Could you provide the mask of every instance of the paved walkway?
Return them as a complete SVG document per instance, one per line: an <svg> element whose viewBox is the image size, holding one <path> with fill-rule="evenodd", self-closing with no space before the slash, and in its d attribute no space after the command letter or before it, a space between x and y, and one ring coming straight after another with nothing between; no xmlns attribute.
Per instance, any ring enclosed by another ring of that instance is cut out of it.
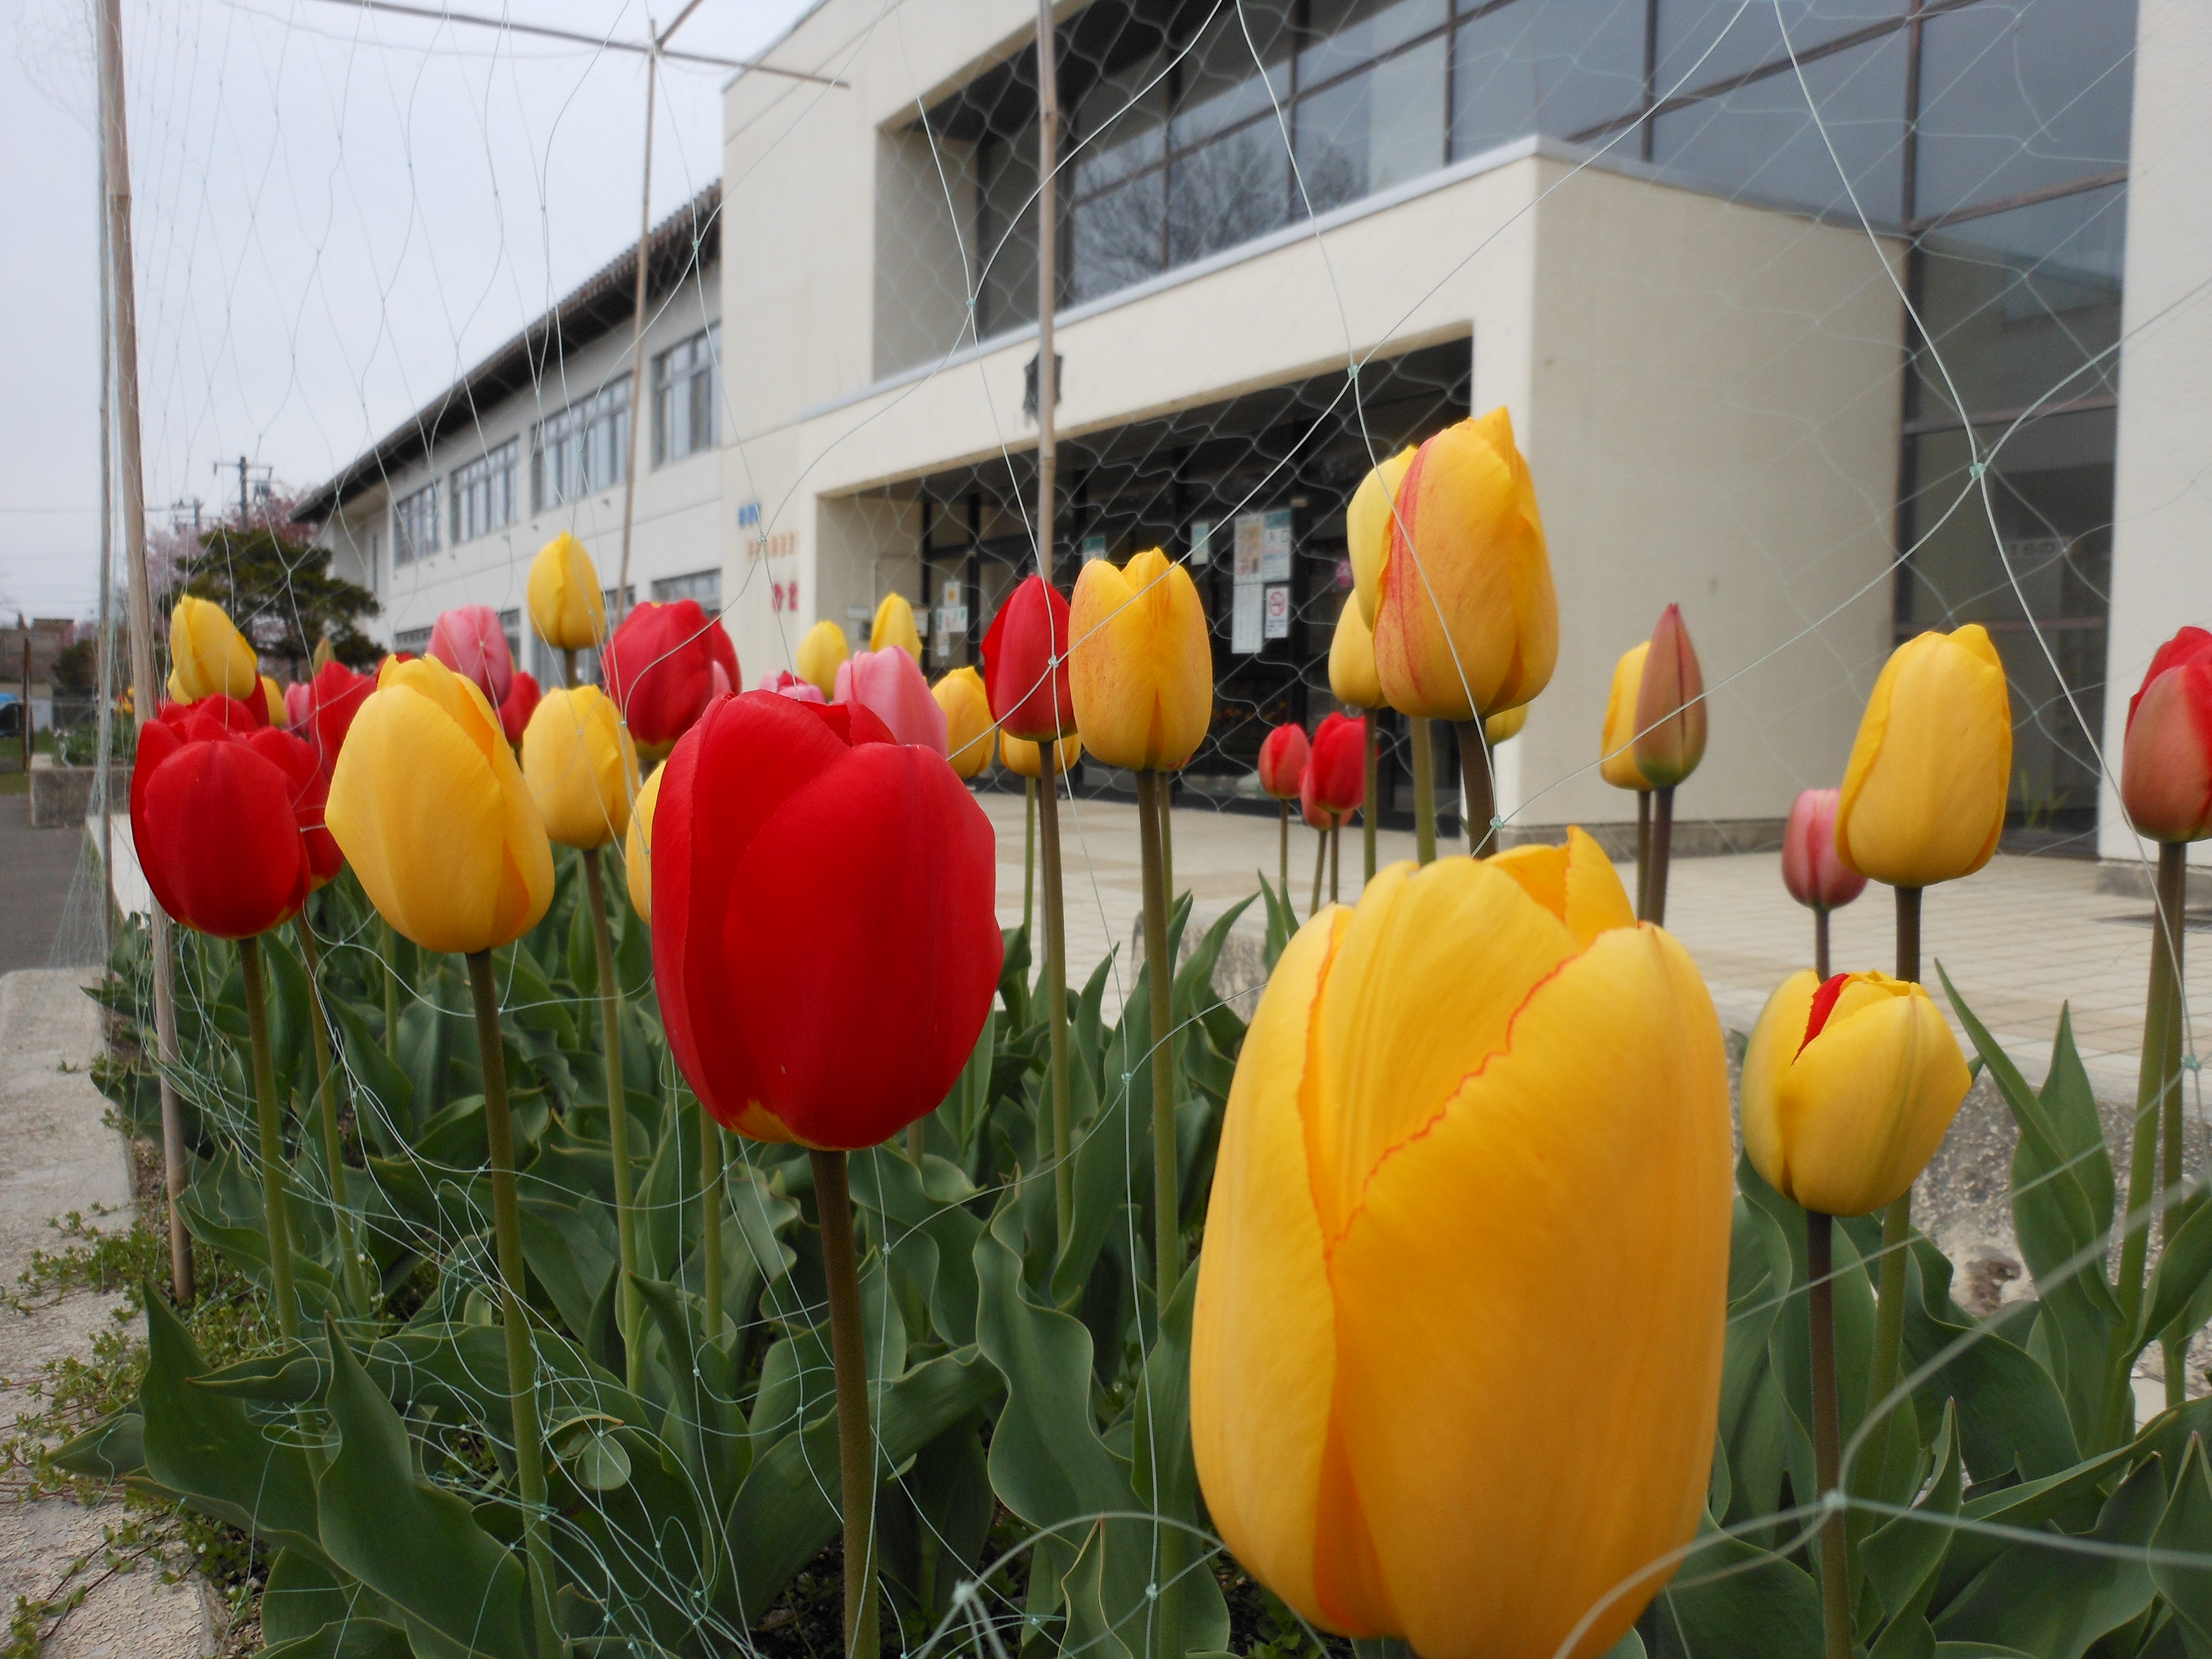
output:
<svg viewBox="0 0 2212 1659"><path fill-rule="evenodd" d="M71 899L85 838L81 829L33 829L27 822L27 794L0 794L0 973L47 966Z"/></svg>
<svg viewBox="0 0 2212 1659"><path fill-rule="evenodd" d="M132 1205L124 1142L103 1121L106 1104L86 1073L100 1044L96 1007L80 990L85 977L76 970L36 970L0 975L0 1282L12 1288L34 1249L57 1243L47 1220L75 1210L90 1219L102 1209L112 1213L100 1225L126 1225ZM33 1601L56 1599L65 1584L101 1580L80 1607L68 1613L43 1650L49 1659L194 1659L214 1650L213 1630L197 1585L164 1586L153 1565L101 1579L103 1530L124 1517L120 1501L88 1508L57 1497L27 1504L0 1502L0 1607L19 1595ZM22 1388L47 1362L88 1348L93 1333L110 1321L121 1298L81 1291L27 1317L0 1310L0 1413L9 1421L30 1402ZM70 1580L71 1565L89 1553L91 1566Z"/></svg>

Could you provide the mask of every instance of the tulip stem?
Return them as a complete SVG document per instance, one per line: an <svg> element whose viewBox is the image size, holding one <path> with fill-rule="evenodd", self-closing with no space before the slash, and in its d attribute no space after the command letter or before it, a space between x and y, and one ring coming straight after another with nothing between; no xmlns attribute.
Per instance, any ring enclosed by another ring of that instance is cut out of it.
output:
<svg viewBox="0 0 2212 1659"><path fill-rule="evenodd" d="M700 1110L702 1183L702 1252L703 1259L702 1295L706 1306L706 1340L718 1340L721 1329L725 1290L722 1249L722 1214L726 1203L726 1152L721 1127L702 1106Z"/></svg>
<svg viewBox="0 0 2212 1659"><path fill-rule="evenodd" d="M1895 977L1917 984L1921 980L1921 927L1923 889L1913 887L1899 887L1893 890L1895 904Z"/></svg>
<svg viewBox="0 0 2212 1659"><path fill-rule="evenodd" d="M2186 1184L2179 1061L2182 1024L2180 988L2184 982L2184 909L2186 889L2185 843L2160 843L2152 957L2166 964L2164 985L2158 989L2162 1000L2158 1079L2162 1142L2161 1249L2170 1248L2178 1229L2201 1200L2184 1198ZM2161 1337L2166 1397L2170 1407L2186 1402L2186 1352L2193 1332L2175 1328Z"/></svg>
<svg viewBox="0 0 2212 1659"><path fill-rule="evenodd" d="M1868 1411L1875 1415L1862 1458L1870 1480L1880 1481L1885 1467L1890 1430L1896 1411L1881 1409L1895 1386L1899 1374L1912 1194L1909 1188L1882 1211L1882 1252L1878 1272L1877 1320L1870 1362ZM1895 888L1897 978L1918 983L1920 965L1921 888Z"/></svg>
<svg viewBox="0 0 2212 1659"><path fill-rule="evenodd" d="M1648 919L1650 862L1651 859L1651 828L1652 805L1650 791L1639 788L1636 791L1638 817L1636 914L1639 921Z"/></svg>
<svg viewBox="0 0 2212 1659"><path fill-rule="evenodd" d="M1417 860L1423 866L1433 862L1437 857L1434 747L1428 718L1408 716L1414 800Z"/></svg>
<svg viewBox="0 0 2212 1659"><path fill-rule="evenodd" d="M1066 976L1064 898L1060 844L1057 818L1057 741L1048 738L1039 740L1040 775L1036 797L1039 808L1046 950L1046 967L1054 1161L1054 1182L1059 1248L1065 1249L1072 1231L1073 1200L1071 1100Z"/></svg>
<svg viewBox="0 0 2212 1659"><path fill-rule="evenodd" d="M1484 721L1479 717L1473 720L1456 723L1455 731L1460 748L1464 798L1465 828L1470 855L1479 857L1500 849L1491 845L1495 814L1494 779Z"/></svg>
<svg viewBox="0 0 2212 1659"><path fill-rule="evenodd" d="M1171 908L1177 895L1174 878L1174 858L1171 811L1173 781L1172 774L1162 772L1156 793L1156 805L1161 837L1163 882L1169 904Z"/></svg>
<svg viewBox="0 0 2212 1659"><path fill-rule="evenodd" d="M620 998L608 923L601 849L594 848L583 853L599 984L598 995L602 1030L611 1163L614 1183L621 1281L617 1290L617 1317L624 1343L626 1382L634 1393L642 1386L641 1299L634 1276L639 1269L626 1097L620 1038Z"/></svg>
<svg viewBox="0 0 2212 1659"><path fill-rule="evenodd" d="M311 1008L310 1026L318 1081L321 1136L332 1206L333 1230L341 1259L343 1277L360 1312L365 1316L375 1310L348 1206L347 1188L337 1097L341 1074L332 1060L332 1044L321 993L319 950L305 908L295 920L308 978Z"/></svg>
<svg viewBox="0 0 2212 1659"><path fill-rule="evenodd" d="M288 1343L298 1338L297 1305L291 1256L282 1123L275 1085L258 936L237 940L248 1020L258 1135L258 1154L277 1327Z"/></svg>
<svg viewBox="0 0 2212 1659"><path fill-rule="evenodd" d="M1288 889L1288 848L1291 822L1291 809L1288 800L1279 801L1279 879L1286 903Z"/></svg>
<svg viewBox="0 0 2212 1659"><path fill-rule="evenodd" d="M561 653L564 687L569 690L576 690L575 651L572 648L563 648Z"/></svg>
<svg viewBox="0 0 2212 1659"><path fill-rule="evenodd" d="M396 1063L398 1060L399 1029L398 972L396 934L390 922L380 917L381 937L381 963L385 1012L384 1044L387 1056Z"/></svg>
<svg viewBox="0 0 2212 1659"><path fill-rule="evenodd" d="M1361 811L1364 848L1364 884L1373 882L1377 864L1376 825L1378 775L1378 761L1376 714L1370 709L1362 714L1364 794Z"/></svg>
<svg viewBox="0 0 2212 1659"><path fill-rule="evenodd" d="M1832 1218L1825 1212L1807 1211L1812 1401L1817 1483L1824 1508L1839 1491L1840 1440L1833 1317ZM1820 1522L1826 1659L1851 1659L1853 1634L1848 1581L1848 1560L1844 1510L1841 1505L1826 1510Z"/></svg>
<svg viewBox="0 0 2212 1659"><path fill-rule="evenodd" d="M1666 785L1655 790L1650 868L1647 890L1647 914L1642 918L1658 927L1664 925L1671 852L1674 788Z"/></svg>
<svg viewBox="0 0 2212 1659"><path fill-rule="evenodd" d="M538 1652L550 1657L560 1649L553 1611L554 1559L546 1523L546 1486L532 1336L522 1300L524 1266L503 1042L489 950L467 953L483 1087L483 1111L489 1144L496 1259L501 1281L501 1319L521 1517L532 1592Z"/></svg>
<svg viewBox="0 0 2212 1659"><path fill-rule="evenodd" d="M1319 911L1328 846L1328 832L1325 830L1316 830L1316 856L1309 912L1309 920Z"/></svg>
<svg viewBox="0 0 2212 1659"><path fill-rule="evenodd" d="M1830 916L1828 908L1817 905L1814 908L1814 948L1816 976L1824 984L1831 975L1830 963Z"/></svg>
<svg viewBox="0 0 2212 1659"><path fill-rule="evenodd" d="M1181 1272L1174 1032L1170 995L1174 970L1168 936L1169 915L1158 812L1146 810L1160 799L1164 781L1162 773L1142 769L1136 774L1140 802L1146 950L1152 1038L1150 1059L1154 1164L1156 1316L1164 1318Z"/></svg>
<svg viewBox="0 0 2212 1659"><path fill-rule="evenodd" d="M1038 799L1037 779L1025 779L1025 814L1024 926L1025 938L1033 939L1034 899L1036 875Z"/></svg>
<svg viewBox="0 0 2212 1659"><path fill-rule="evenodd" d="M1331 904L1340 902L1340 882L1341 823L1340 819L1328 832L1329 858L1329 894Z"/></svg>
<svg viewBox="0 0 2212 1659"><path fill-rule="evenodd" d="M855 1255L846 1152L810 1152L827 1287L839 1438L843 1547L844 1629L846 1659L876 1659L879 1643L872 1530L875 1460L869 1409L866 1352Z"/></svg>

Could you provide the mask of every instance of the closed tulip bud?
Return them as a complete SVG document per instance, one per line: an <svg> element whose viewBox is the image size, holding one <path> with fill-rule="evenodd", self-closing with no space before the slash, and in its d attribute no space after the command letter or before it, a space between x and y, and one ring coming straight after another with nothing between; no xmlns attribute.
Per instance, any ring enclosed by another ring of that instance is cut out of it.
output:
<svg viewBox="0 0 2212 1659"><path fill-rule="evenodd" d="M1107 766L1170 771L1185 764L1202 740L1211 722L1213 690L1211 646L1203 606L1188 574L1155 548L1136 554L1123 570L1100 558L1085 565L1076 586L1070 624L1073 639L1070 684L1077 720L1087 751Z"/></svg>
<svg viewBox="0 0 2212 1659"><path fill-rule="evenodd" d="M1805 789L1794 802L1785 825L1782 857L1783 875L1786 888L1797 902L1817 910L1832 909L1850 903L1864 890L1866 878L1844 866L1835 851L1835 820L1840 797L1839 789Z"/></svg>
<svg viewBox="0 0 2212 1659"><path fill-rule="evenodd" d="M2010 782L2012 732L2004 670L1990 637L1978 623L1948 635L1926 631L1893 651L1876 682L1850 754L1841 790L1835 831L1836 852L1848 867L1895 887L1923 887L1971 874L1988 862L2002 832Z"/></svg>
<svg viewBox="0 0 2212 1659"><path fill-rule="evenodd" d="M948 757L957 775L965 780L977 776L989 763L994 746L992 714L983 677L973 667L963 667L945 674L933 689L933 694L945 716Z"/></svg>
<svg viewBox="0 0 2212 1659"><path fill-rule="evenodd" d="M498 707L503 731L511 744L521 744L530 722L543 697L542 690L533 676L523 671L515 674L507 696Z"/></svg>
<svg viewBox="0 0 2212 1659"><path fill-rule="evenodd" d="M1041 750L1039 743L1012 737L1000 729L998 756L1001 765L1015 775L1028 779L1041 777ZM1072 734L1060 740L1055 746L1054 766L1055 776L1063 776L1082 757L1082 741L1079 734Z"/></svg>
<svg viewBox="0 0 2212 1659"><path fill-rule="evenodd" d="M1692 774L1702 760L1706 744L1707 716L1701 669L1677 605L1668 605L1656 626L1644 664L1636 703L1633 753L1638 769L1656 789L1677 786Z"/></svg>
<svg viewBox="0 0 2212 1659"><path fill-rule="evenodd" d="M801 702L825 703L830 700L823 691L809 682L787 670L775 670L765 674L757 688Z"/></svg>
<svg viewBox="0 0 2212 1659"><path fill-rule="evenodd" d="M256 652L220 605L187 594L179 598L170 618L171 672L168 685L172 700L190 704L210 696L223 695L242 701L259 695L260 678Z"/></svg>
<svg viewBox="0 0 2212 1659"><path fill-rule="evenodd" d="M1355 576L1354 600L1370 635L1370 653L1383 568L1388 562L1394 527L1395 495L1417 452L1411 445L1370 469L1347 504L1346 522L1348 552Z"/></svg>
<svg viewBox="0 0 2212 1659"><path fill-rule="evenodd" d="M1313 830L1326 833L1341 826L1341 816L1322 805L1318 793L1318 782L1310 753L1307 763L1300 773L1298 800L1304 822Z"/></svg>
<svg viewBox="0 0 2212 1659"><path fill-rule="evenodd" d="M1070 611L1066 599L1040 575L1033 574L1018 585L1001 605L982 642L981 653L990 706L1004 732L1033 740L1063 736L1077 729L1069 668Z"/></svg>
<svg viewBox="0 0 2212 1659"><path fill-rule="evenodd" d="M306 711L299 734L309 739L326 781L331 775L355 717L375 686L375 677L356 672L334 660L322 666L304 688Z"/></svg>
<svg viewBox="0 0 2212 1659"><path fill-rule="evenodd" d="M1364 719L1333 712L1324 717L1313 738L1309 765L1314 775L1314 792L1320 805L1340 817L1359 808L1364 801Z"/></svg>
<svg viewBox="0 0 2212 1659"><path fill-rule="evenodd" d="M1339 613L1328 660L1331 694L1346 706L1371 710L1385 706L1375 659L1373 637L1355 594L1347 598Z"/></svg>
<svg viewBox="0 0 2212 1659"><path fill-rule="evenodd" d="M945 713L931 692L915 658L894 647L857 653L838 667L833 702L841 704L860 703L882 720L897 743L924 747L945 756L948 749Z"/></svg>
<svg viewBox="0 0 2212 1659"><path fill-rule="evenodd" d="M1654 786L1638 767L1635 751L1636 717L1644 665L1650 650L1650 641L1642 641L1624 653L1616 665L1609 690L1601 736L1600 773L1605 781L1619 788L1649 792Z"/></svg>
<svg viewBox="0 0 2212 1659"><path fill-rule="evenodd" d="M721 1124L756 1138L845 1151L877 1145L936 1107L968 1060L991 1005L1003 954L995 912L996 850L989 821L939 752L895 742L863 707L807 705L760 693L717 702L670 757L653 813L653 902L654 977L671 1050L703 1106ZM853 1010L866 1010L866 1041L854 1041ZM902 937L887 945L884 928L895 917Z"/></svg>
<svg viewBox="0 0 2212 1659"><path fill-rule="evenodd" d="M664 604L647 602L635 606L616 629L605 651L605 683L640 749L663 752L696 720L716 690L715 668L720 666L726 686L741 684L735 653L726 631L694 600L687 599Z"/></svg>
<svg viewBox="0 0 2212 1659"><path fill-rule="evenodd" d="M878 606L872 624L870 650L880 651L895 647L905 651L919 663L922 650L911 604L904 596L895 592L886 595Z"/></svg>
<svg viewBox="0 0 2212 1659"><path fill-rule="evenodd" d="M289 724L284 692L272 676L259 676L258 690L266 718L264 723L270 727L281 730Z"/></svg>
<svg viewBox="0 0 2212 1659"><path fill-rule="evenodd" d="M1779 1194L1808 1209L1845 1217L1869 1214L1904 1196L1937 1149L1971 1084L1968 1070L1950 1029L1921 986L1877 973L1838 975L1822 983L1809 969L1792 975L1768 999L1742 1059L1741 1089L1742 1144L1755 1169Z"/></svg>
<svg viewBox="0 0 2212 1659"><path fill-rule="evenodd" d="M836 669L850 657L849 646L843 629L827 618L817 622L801 640L794 655L794 665L799 677L819 690L827 699L834 695Z"/></svg>
<svg viewBox="0 0 2212 1659"><path fill-rule="evenodd" d="M285 728L303 738L307 737L313 705L310 687L307 682L294 681L283 688L284 718L282 723Z"/></svg>
<svg viewBox="0 0 2212 1659"><path fill-rule="evenodd" d="M1449 427L1420 446L1396 489L1389 549L1373 574L1362 576L1356 550L1353 568L1362 605L1371 617L1380 687L1389 705L1409 715L1462 722L1533 701L1549 681L1558 654L1557 605L1533 483L1503 408Z"/></svg>
<svg viewBox="0 0 2212 1659"><path fill-rule="evenodd" d="M549 838L561 844L589 851L623 837L629 826L632 799L639 785L635 750L613 702L596 687L584 686L546 694L531 716L522 740L522 769Z"/></svg>
<svg viewBox="0 0 2212 1659"><path fill-rule="evenodd" d="M665 763L648 775L633 803L624 850L626 885L632 902L641 919L650 924L652 915L651 872L652 823L661 779L665 769Z"/></svg>
<svg viewBox="0 0 2212 1659"><path fill-rule="evenodd" d="M1303 727L1291 721L1273 727L1262 742L1258 757L1258 776L1263 793L1278 800L1297 799L1299 795L1301 781L1311 749Z"/></svg>
<svg viewBox="0 0 2212 1659"><path fill-rule="evenodd" d="M322 824L323 790L311 748L289 732L263 727L240 732L196 708L175 705L140 734L130 790L132 842L148 883L164 911L186 927L219 938L244 939L266 931L296 914L312 889L337 872L340 858Z"/></svg>
<svg viewBox="0 0 2212 1659"><path fill-rule="evenodd" d="M1485 737L1489 744L1494 747L1518 735L1526 726L1529 705L1524 704L1490 716L1485 722Z"/></svg>
<svg viewBox="0 0 2212 1659"><path fill-rule="evenodd" d="M1212 1522L1242 1565L1308 1620L1352 1638L1399 1637L1425 1659L1583 1659L1615 1644L1673 1571L1664 1558L1694 1535L1705 1510L1722 1372L1732 1200L1729 1090L1719 1024L1695 963L1663 929L1632 927L1609 862L1568 849L1556 886L1535 872L1462 858L1382 870L1354 908L1328 907L1297 933L1268 979L1240 1055L1226 1109L1198 1273L1190 1365L1190 1431L1197 1471ZM1610 902L1577 910L1560 893L1611 882Z"/></svg>
<svg viewBox="0 0 2212 1659"><path fill-rule="evenodd" d="M474 683L495 708L503 702L512 685L514 664L499 612L485 604L453 607L439 614L433 626L425 655Z"/></svg>
<svg viewBox="0 0 2212 1659"><path fill-rule="evenodd" d="M549 645L563 651L594 648L606 638L605 601L598 574L588 551L574 536L563 530L545 544L535 557L527 582L527 603L534 627Z"/></svg>
<svg viewBox="0 0 2212 1659"><path fill-rule="evenodd" d="M2136 830L2150 840L2168 843L2193 842L2212 836L2212 633L2186 626L2158 650L2128 710L2120 781L2121 800Z"/></svg>
<svg viewBox="0 0 2212 1659"><path fill-rule="evenodd" d="M553 869L545 830L495 712L476 685L434 660L386 661L374 690L355 717L331 782L327 822L372 902L398 931L426 950L473 953L511 942L542 920L553 895Z"/></svg>

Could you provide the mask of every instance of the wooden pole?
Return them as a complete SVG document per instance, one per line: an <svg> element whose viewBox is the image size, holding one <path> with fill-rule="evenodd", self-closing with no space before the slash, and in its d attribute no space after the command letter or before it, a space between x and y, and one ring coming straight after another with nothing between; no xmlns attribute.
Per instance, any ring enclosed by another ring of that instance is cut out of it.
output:
<svg viewBox="0 0 2212 1659"><path fill-rule="evenodd" d="M610 632L620 623L628 609L641 424L647 418L644 404L644 333L647 298L647 255L651 226L651 193L653 127L659 40L656 35L647 63L643 172L641 195L641 229L637 245L634 301L629 423L619 574L608 625Z"/></svg>
<svg viewBox="0 0 2212 1659"><path fill-rule="evenodd" d="M1051 0L1038 0L1036 45L1039 68L1038 314L1036 396L1038 429L1038 570L1048 584L1054 581L1056 477L1056 370L1054 334L1056 301L1056 157L1059 117L1055 31Z"/></svg>
<svg viewBox="0 0 2212 1659"><path fill-rule="evenodd" d="M100 219L100 368L99 418L100 469L100 582L96 685L97 796L100 812L98 842L103 889L102 915L103 963L112 960L117 902L113 877L112 758L115 672L112 606L112 482L114 461L111 404L112 356L109 325L112 310L112 283L105 200L107 187L104 145L99 165L102 210Z"/></svg>
<svg viewBox="0 0 2212 1659"><path fill-rule="evenodd" d="M134 712L141 733L157 712L161 688L155 673L150 583L145 559L144 507L129 168L121 46L120 0L100 0L99 13L99 88L112 308L107 321L116 376L122 511L130 587L129 603ZM190 1243L178 1206L186 1177L181 1116L171 1080L179 1060L173 1005L169 920L157 901L150 902L154 984L165 1172L169 1214L173 1291L180 1304L194 1296Z"/></svg>

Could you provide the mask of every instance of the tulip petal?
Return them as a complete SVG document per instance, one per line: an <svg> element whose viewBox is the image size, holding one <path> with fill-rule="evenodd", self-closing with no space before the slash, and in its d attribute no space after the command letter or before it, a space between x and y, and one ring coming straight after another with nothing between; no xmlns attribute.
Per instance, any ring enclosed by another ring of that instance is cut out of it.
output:
<svg viewBox="0 0 2212 1659"><path fill-rule="evenodd" d="M1408 1644L1427 1659L1550 1659L1584 1613L1603 1608L1570 1653L1601 1654L1619 1638L1672 1567L1652 1565L1692 1536L1705 1505L1721 1376L1730 1213L1729 1094L1721 1035L1710 999L1687 953L1662 930L1610 931L1534 991L1514 1020L1510 1046L1465 1083L1425 1133L1384 1159L1329 1260L1339 1332L1334 1415Z"/></svg>
<svg viewBox="0 0 2212 1659"><path fill-rule="evenodd" d="M1565 846L1527 845L1493 854L1484 862L1513 877L1528 896L1564 922L1579 945L1587 946L1603 931L1636 926L1635 914L1616 870L1599 843L1577 826L1570 826Z"/></svg>
<svg viewBox="0 0 2212 1659"><path fill-rule="evenodd" d="M1902 994L1852 986L1845 992L1819 1036L1792 1061L1776 1091L1776 1119L1790 1154L1792 1196L1798 1204L1837 1216L1863 1215L1886 1206L1907 1190L1940 1145L1971 1081L1955 1040L1930 999L1913 986Z"/></svg>
<svg viewBox="0 0 2212 1659"><path fill-rule="evenodd" d="M1787 1144L1779 1117L1778 1091L1781 1080L1802 1044L1813 1001L1821 984L1817 974L1808 968L1789 976L1767 1000L1750 1036L1741 1063L1739 1088L1741 1130L1745 1152L1762 1178L1786 1198L1792 1191Z"/></svg>
<svg viewBox="0 0 2212 1659"><path fill-rule="evenodd" d="M1617 787L1646 792L1653 786L1638 768L1635 754L1636 714L1644 669L1650 642L1645 640L1630 649L1617 662L1609 690L1601 735L1600 771L1603 781Z"/></svg>

